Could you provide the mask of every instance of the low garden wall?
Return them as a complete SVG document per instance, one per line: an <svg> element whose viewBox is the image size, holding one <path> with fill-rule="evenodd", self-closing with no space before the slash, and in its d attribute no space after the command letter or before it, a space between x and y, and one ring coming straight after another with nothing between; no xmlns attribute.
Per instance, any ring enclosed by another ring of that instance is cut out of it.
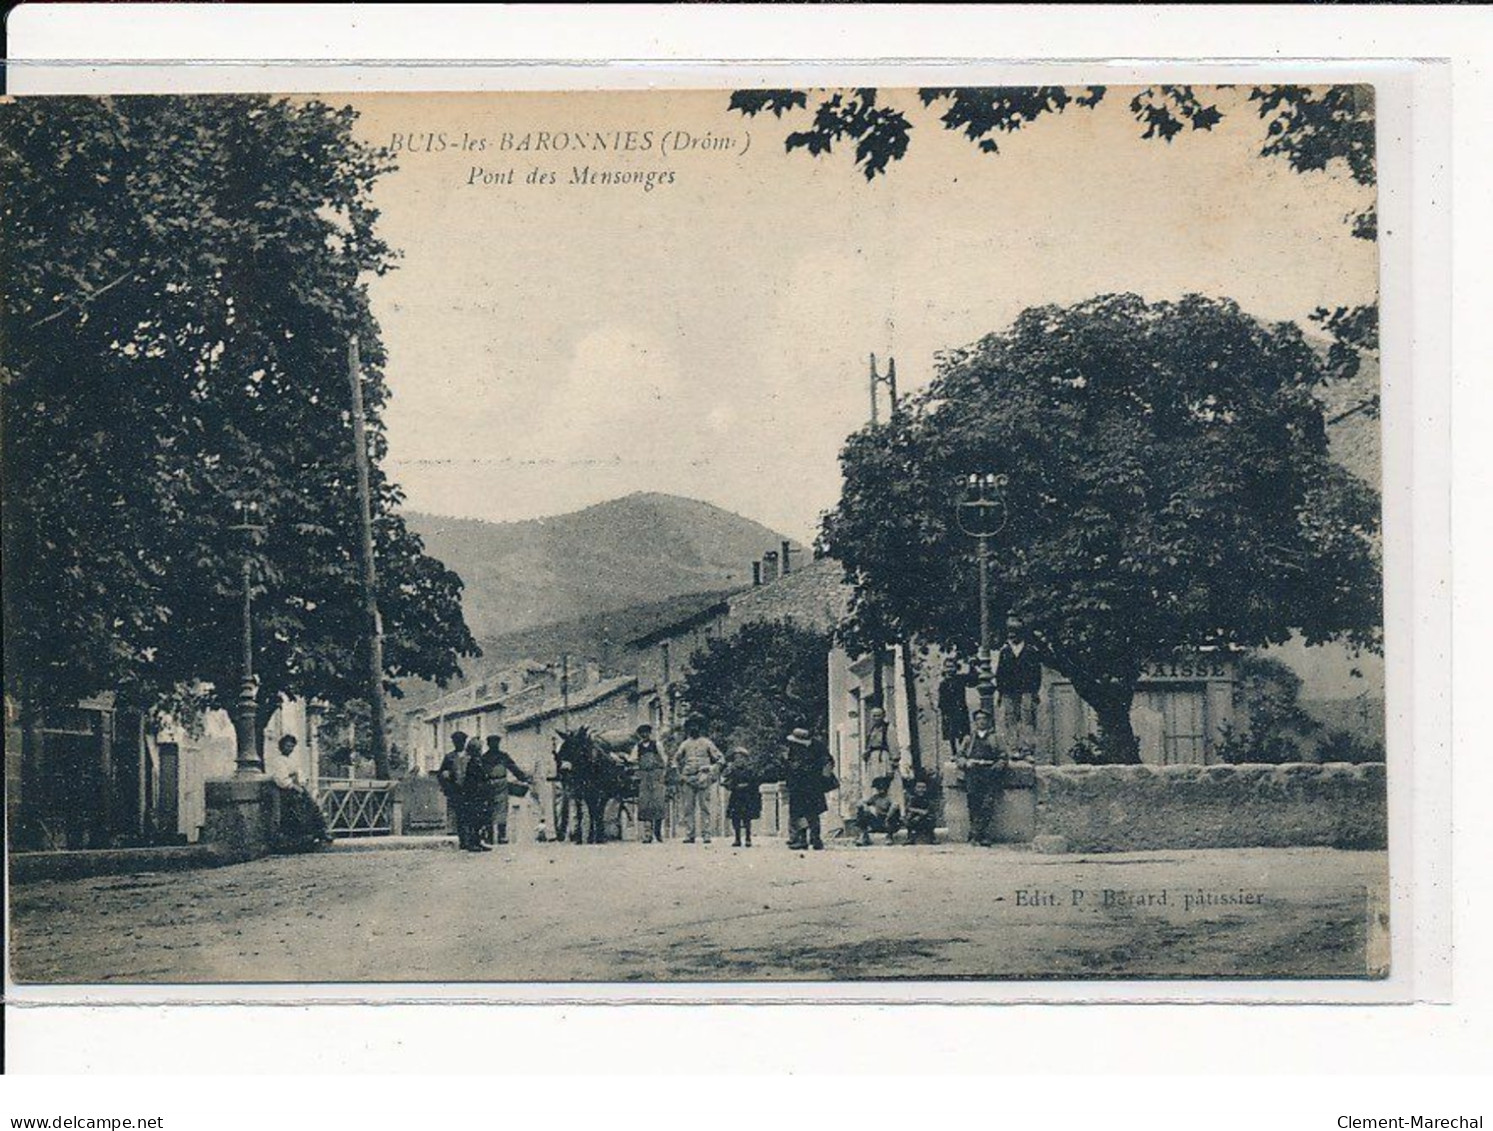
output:
<svg viewBox="0 0 1493 1131"><path fill-rule="evenodd" d="M77 879L105 875L171 871L222 866L242 862L243 856L214 845L194 844L189 845L119 849L67 850L12 853L9 858L9 881L14 884Z"/></svg>
<svg viewBox="0 0 1493 1131"><path fill-rule="evenodd" d="M1320 764L1181 766L1082 766L1037 768L1036 845L1049 851L1110 852L1158 849L1269 846L1324 846L1359 849L1386 848L1386 785L1384 764Z"/></svg>

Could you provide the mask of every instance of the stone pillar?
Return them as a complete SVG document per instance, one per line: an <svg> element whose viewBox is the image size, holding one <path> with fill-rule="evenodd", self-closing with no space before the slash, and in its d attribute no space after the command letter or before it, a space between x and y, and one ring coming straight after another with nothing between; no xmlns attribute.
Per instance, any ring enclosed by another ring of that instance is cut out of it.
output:
<svg viewBox="0 0 1493 1131"><path fill-rule="evenodd" d="M1013 763L1005 770L995 798L994 823L995 840L999 843L1030 843L1036 834L1036 768L1030 763Z"/></svg>
<svg viewBox="0 0 1493 1131"><path fill-rule="evenodd" d="M922 751L925 772L936 774L938 785L938 801L936 809L936 827L943 830L939 835L940 842L957 844L967 842L969 837L968 803L962 780L962 772L957 765L955 745L942 736L941 719L934 719L934 741Z"/></svg>
<svg viewBox="0 0 1493 1131"><path fill-rule="evenodd" d="M946 831L944 838L947 843L962 844L970 839L970 827L967 794L955 768L952 763L947 763L943 771L939 823Z"/></svg>
<svg viewBox="0 0 1493 1131"><path fill-rule="evenodd" d="M273 850L275 830L279 827L280 805L279 790L271 778L259 776L208 780L205 784L206 815L202 840L233 859L250 860L269 854Z"/></svg>

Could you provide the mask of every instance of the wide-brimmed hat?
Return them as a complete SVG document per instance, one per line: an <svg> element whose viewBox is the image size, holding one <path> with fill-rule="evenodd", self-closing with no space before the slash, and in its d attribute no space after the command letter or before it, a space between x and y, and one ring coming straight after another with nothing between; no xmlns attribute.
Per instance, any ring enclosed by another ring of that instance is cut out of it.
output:
<svg viewBox="0 0 1493 1131"><path fill-rule="evenodd" d="M799 727L794 729L788 737L787 741L795 743L807 745L812 741L808 730L802 727Z"/></svg>

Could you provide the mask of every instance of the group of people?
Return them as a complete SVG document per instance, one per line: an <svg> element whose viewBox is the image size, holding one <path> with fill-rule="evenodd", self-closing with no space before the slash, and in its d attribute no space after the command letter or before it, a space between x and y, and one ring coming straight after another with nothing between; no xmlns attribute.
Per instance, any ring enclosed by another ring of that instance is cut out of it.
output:
<svg viewBox="0 0 1493 1131"><path fill-rule="evenodd" d="M1013 762L1031 762L1035 756L1038 702L1042 678L1042 663L1037 648L1029 641L1023 620L1014 616L1007 619L1005 642L996 654L994 676L996 705L1001 717L999 732L990 713L982 708L974 712L957 748L956 763L963 773L969 813L969 839L978 845L989 846L995 842L995 808L1002 782Z"/></svg>
<svg viewBox="0 0 1493 1131"><path fill-rule="evenodd" d="M666 757L648 724L639 727L632 753L638 776L637 813L644 843L661 842L671 794L679 800L687 830L684 843L711 843L713 790L718 782L728 793L725 814L733 829L733 847L752 847L752 825L762 814L761 784L765 781L748 750L737 746L726 756L704 732L703 720L693 716L684 723L685 736L671 758ZM789 806L789 848L823 849L821 815L826 811L825 794L838 785L826 747L812 739L807 729L799 726L787 737L783 771Z"/></svg>
<svg viewBox="0 0 1493 1131"><path fill-rule="evenodd" d="M906 844L934 843L935 812L933 783L929 776L914 765L906 752L900 751L883 707L876 706L871 709L862 750L863 776L869 780L870 791L859 803L852 823L857 835L857 846L870 846L873 834L885 835L887 844L895 843L897 834L906 829ZM900 782L901 804L893 796L894 786Z"/></svg>
<svg viewBox="0 0 1493 1131"><path fill-rule="evenodd" d="M459 849L475 853L488 852L496 845L506 844L509 798L514 788L527 789L533 786L532 776L519 767L502 748L500 735L487 736L486 744L459 731L452 734L452 749L443 759L436 776L450 812L454 815Z"/></svg>
<svg viewBox="0 0 1493 1131"><path fill-rule="evenodd" d="M950 663L938 693L943 735L953 746L969 803L969 839L980 846L995 843L995 807L1004 777L1013 763L1034 759L1042 662L1018 617L1008 618L1006 640L995 657L994 680L1000 728L987 710L967 711L967 682ZM673 756L667 755L648 724L637 727L630 752L637 777L637 814L643 843L661 843L670 804L677 799L687 830L684 843L711 843L713 787L724 786L734 847L751 848L753 823L761 818L763 773L746 749L737 747L726 756L704 732L703 720L691 716ZM898 746L883 708L871 708L862 754L864 775L870 786L852 821L858 845L870 845L873 834L884 835L889 844L905 831L905 844L935 843L937 778L914 766ZM507 842L508 797L534 787L533 779L503 749L500 735L482 741L457 731L436 776L454 820L461 850L482 853ZM789 733L776 777L784 783L789 813L788 848L823 850L822 817L827 811L826 794L840 787L831 755L805 726ZM331 842L325 815L292 767L297 738L285 734L269 770L280 789L280 838L282 850L303 850Z"/></svg>
<svg viewBox="0 0 1493 1131"><path fill-rule="evenodd" d="M955 746L955 762L962 774L968 802L971 842L989 846L995 839L995 805L1004 776L1013 763L1034 759L1042 663L1019 618L1007 620L1007 639L995 657L994 684L1002 725L998 732L988 710L967 711L967 680L948 668L939 695L944 737ZM733 847L751 848L753 823L761 818L763 773L747 750L739 747L726 754L705 734L703 719L690 717L674 754L667 754L648 723L633 733L630 753L637 780L636 813L643 843L661 843L670 806L677 801L687 832L683 843L711 843L713 790L718 783L727 791L726 817L732 826ZM859 845L869 845L873 834L884 835L890 844L905 831L905 844L935 843L938 778L915 766L898 748L883 707L871 708L862 754L864 774L870 788L851 821ZM465 851L482 852L507 841L508 794L534 786L532 780L502 748L500 736L488 736L486 746L458 731L436 777L456 818L459 844ZM788 734L777 776L785 786L789 819L788 848L822 850L826 794L841 787L827 747L801 725Z"/></svg>
<svg viewBox="0 0 1493 1131"><path fill-rule="evenodd" d="M995 808L1001 786L1012 764L1035 759L1038 703L1042 678L1042 661L1020 618L1012 615L1006 622L1006 640L994 657L994 686L1001 727L984 708L969 712L967 694L971 682L953 660L947 661L938 695L943 737L953 745L956 765L962 773L969 811L969 840L985 847L995 843ZM912 767L908 758L899 752L883 708L876 706L871 709L861 756L871 791L860 803L854 820L859 845L870 845L872 833L884 834L891 844L899 831L906 829L908 843L933 842L934 782ZM900 778L902 805L893 796L893 786Z"/></svg>

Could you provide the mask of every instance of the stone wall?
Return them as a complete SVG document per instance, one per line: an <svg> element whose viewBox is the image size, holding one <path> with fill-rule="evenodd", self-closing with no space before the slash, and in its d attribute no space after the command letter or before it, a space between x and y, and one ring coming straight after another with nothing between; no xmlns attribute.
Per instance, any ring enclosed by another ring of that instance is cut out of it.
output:
<svg viewBox="0 0 1493 1131"><path fill-rule="evenodd" d="M1385 765L1324 764L1183 766L1105 766L1039 767L1037 771L1036 825L1037 847L1078 852L1107 852L1157 849L1265 846L1325 846L1360 849L1383 849L1387 841Z"/></svg>

